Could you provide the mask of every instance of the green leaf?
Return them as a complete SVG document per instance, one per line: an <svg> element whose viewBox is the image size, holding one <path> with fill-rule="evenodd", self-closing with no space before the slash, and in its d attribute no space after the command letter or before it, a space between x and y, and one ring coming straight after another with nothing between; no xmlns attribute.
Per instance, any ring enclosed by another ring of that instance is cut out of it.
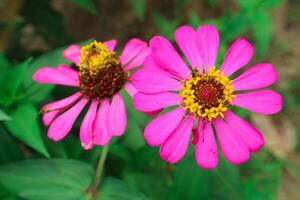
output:
<svg viewBox="0 0 300 200"><path fill-rule="evenodd" d="M136 16L141 20L143 20L145 16L146 6L146 1L144 0L130 0L130 3L133 10Z"/></svg>
<svg viewBox="0 0 300 200"><path fill-rule="evenodd" d="M173 36L175 29L179 26L180 22L180 18L175 18L175 19L171 21L166 18L160 14L156 12L153 15L155 25L161 30L161 34L171 40L173 40L174 39Z"/></svg>
<svg viewBox="0 0 300 200"><path fill-rule="evenodd" d="M71 0L73 3L79 6L90 13L94 15L97 15L98 13L96 8L92 0Z"/></svg>
<svg viewBox="0 0 300 200"><path fill-rule="evenodd" d="M3 164L11 162L18 161L22 160L24 156L23 155L19 147L15 141L9 134L5 128L1 123L0 126L0 164Z"/></svg>
<svg viewBox="0 0 300 200"><path fill-rule="evenodd" d="M147 199L144 194L132 188L128 187L125 183L120 180L110 177L109 177L105 179L103 183L100 187L100 194L98 199L101 200L143 200Z"/></svg>
<svg viewBox="0 0 300 200"><path fill-rule="evenodd" d="M0 88L0 92L3 97L0 102L1 103L7 106L8 105L12 104L14 101L18 99L19 92L20 93L22 93L21 89L22 85L22 80L23 82L25 72L28 67L30 62L31 62L31 58L30 58L25 61L17 65L16 67L6 71L6 73L0 75L0 80L1 84Z"/></svg>
<svg viewBox="0 0 300 200"><path fill-rule="evenodd" d="M204 170L198 167L192 155L180 162L178 166L173 166L175 167L174 174L176 174L174 177L173 185L170 191L169 199L179 199L177 200L184 199L194 200L201 199L209 199L211 190L211 186L210 171Z"/></svg>
<svg viewBox="0 0 300 200"><path fill-rule="evenodd" d="M86 192L93 179L94 172L90 165L79 161L58 159L54 160L47 160L41 159L39 160L29 160L8 165L0 168L0 181L6 189L7 188L11 193L23 198L33 200L75 200L86 200L90 199Z"/></svg>
<svg viewBox="0 0 300 200"><path fill-rule="evenodd" d="M12 68L12 65L6 57L1 53L0 54L0 67L1 73L4 73L11 68Z"/></svg>
<svg viewBox="0 0 300 200"><path fill-rule="evenodd" d="M256 48L258 52L261 56L264 56L265 55L267 51L272 38L273 28L273 26L271 18L268 13L267 13L264 11L259 11L261 12L256 12L254 17L252 18L251 23L252 29L254 33L254 37L256 41Z"/></svg>
<svg viewBox="0 0 300 200"><path fill-rule="evenodd" d="M4 121L11 120L11 119L5 112L0 109L0 121Z"/></svg>
<svg viewBox="0 0 300 200"><path fill-rule="evenodd" d="M38 124L37 118L38 114L37 111L34 106L30 103L25 103L18 105L18 106L14 111L10 113L12 120L8 121L5 122L5 124L11 133L16 137L40 153L49 158L49 154L44 143L43 139L42 139L40 130Z"/></svg>

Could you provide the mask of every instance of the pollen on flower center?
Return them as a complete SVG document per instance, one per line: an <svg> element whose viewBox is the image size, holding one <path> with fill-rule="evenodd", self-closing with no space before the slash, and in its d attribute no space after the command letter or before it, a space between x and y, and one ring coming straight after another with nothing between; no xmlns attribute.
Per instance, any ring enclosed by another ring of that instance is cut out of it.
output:
<svg viewBox="0 0 300 200"><path fill-rule="evenodd" d="M121 89L125 83L127 79L127 75L124 71L118 58L115 54L115 52L109 50L106 45L100 42L95 41L81 48L80 65L79 63L80 88L82 93L92 99L97 98L101 99L107 97L111 97Z"/></svg>
<svg viewBox="0 0 300 200"><path fill-rule="evenodd" d="M197 116L208 119L210 121L215 118L220 117L224 118L224 112L228 109L233 97L233 86L231 85L232 81L231 81L217 70L214 68L210 68L208 73L201 74L198 70L194 70L191 75L189 80L185 80L181 90L180 95L184 100L183 103L183 107L191 113Z"/></svg>

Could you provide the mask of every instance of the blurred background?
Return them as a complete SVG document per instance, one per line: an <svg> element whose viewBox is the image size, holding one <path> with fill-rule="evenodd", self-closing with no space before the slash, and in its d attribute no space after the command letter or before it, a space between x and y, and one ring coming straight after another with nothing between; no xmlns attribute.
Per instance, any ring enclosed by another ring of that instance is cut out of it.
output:
<svg viewBox="0 0 300 200"><path fill-rule="evenodd" d="M251 64L261 62L271 62L276 68L280 77L278 83L271 87L283 94L284 104L282 112L274 116L255 115L243 110L237 111L240 116L248 119L260 129L265 136L266 146L260 152L252 154L250 161L238 167L230 165L219 153L220 161L217 169L210 171L199 168L194 161L193 146L181 162L175 165L168 165L159 158L157 149L148 147L143 140L143 128L151 118L132 109L130 97L126 97L129 118L125 136L113 140L105 167L105 173L99 189L99 199L117 200L146 199L186 199L191 200L206 199L295 200L300 198L300 155L299 148L300 124L300 5L300 0L0 0L0 199L9 200L41 200L90 199L86 191L94 175L94 169L101 150L100 146L87 152L82 149L78 140L79 119L72 132L65 140L55 143L46 138L47 129L42 125L38 110L44 104L64 97L73 92L69 88L40 85L33 82L31 78L34 71L43 66L55 66L60 63L66 63L61 56L62 49L72 43L82 44L93 39L101 40L118 39L118 51L130 38L137 37L147 41L156 34L162 35L173 41L173 33L180 25L188 24L196 28L201 24L215 24L221 32L220 63L230 43L238 37L244 37L251 41L257 50Z"/></svg>

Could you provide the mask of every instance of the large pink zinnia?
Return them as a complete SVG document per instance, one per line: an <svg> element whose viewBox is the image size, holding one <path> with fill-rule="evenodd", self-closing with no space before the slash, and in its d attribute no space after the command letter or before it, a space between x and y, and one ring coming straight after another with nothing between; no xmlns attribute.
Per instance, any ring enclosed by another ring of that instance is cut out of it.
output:
<svg viewBox="0 0 300 200"><path fill-rule="evenodd" d="M196 144L195 151L197 164L204 168L212 169L217 166L218 154L214 133L215 129L222 152L229 162L233 164L240 164L248 160L251 152L258 151L264 144L264 139L260 132L249 123L230 111L231 106L237 106L261 114L273 114L279 112L282 107L282 97L276 92L269 90L257 90L249 92L244 91L263 88L272 84L279 78L272 64L266 63L258 64L245 71L231 81L229 77L249 63L253 54L253 46L244 39L238 39L230 47L218 71L215 66L219 45L219 33L213 25L199 26L197 31L188 26L181 27L175 31L175 41L189 62L189 66L186 64L168 40L160 36L155 36L150 42L151 55L144 61L144 68L136 72L131 78L138 91L134 98L134 106L139 110L145 112L153 111L158 112L168 106L177 106L173 110L162 114L149 123L145 129L144 137L150 146L160 146L160 155L167 162L174 163L182 159L188 148L192 136L192 143ZM193 128L196 121L197 125Z"/></svg>
<svg viewBox="0 0 300 200"><path fill-rule="evenodd" d="M81 143L84 149L90 149L95 145L106 145L110 140L112 136L119 136L123 134L125 130L127 120L125 107L123 99L119 92L123 88L131 95L135 94L135 89L128 80L130 75L129 70L141 65L149 54L150 50L145 42L138 39L132 39L127 43L119 58L114 51L116 44L115 40L108 41L103 43L95 41L81 48L76 45L72 45L65 49L63 53L64 58L74 63L78 71L66 65L60 65L56 68L50 67L44 67L35 72L33 79L39 83L48 84L54 84L74 87L78 87L78 92L66 98L45 105L42 109L43 117L43 121L46 126L50 126L48 132L48 137L55 141L59 141L69 133L76 119L87 104L91 102L88 110L81 124L80 131L80 137Z"/></svg>

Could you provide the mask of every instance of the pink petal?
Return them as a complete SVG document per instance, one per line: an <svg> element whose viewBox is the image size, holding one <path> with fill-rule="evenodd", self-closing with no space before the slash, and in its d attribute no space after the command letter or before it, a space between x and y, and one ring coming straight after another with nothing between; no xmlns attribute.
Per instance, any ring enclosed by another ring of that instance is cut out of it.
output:
<svg viewBox="0 0 300 200"><path fill-rule="evenodd" d="M148 112L158 110L167 107L171 106L176 105L182 101L182 99L178 94L169 92L166 92L154 94L147 94L138 92L134 97L134 101L133 104L136 109L144 112Z"/></svg>
<svg viewBox="0 0 300 200"><path fill-rule="evenodd" d="M191 27L186 25L179 28L175 31L175 40L177 44L188 60L193 68L202 68L202 63L201 59L200 54L198 51L198 49L196 43L196 31Z"/></svg>
<svg viewBox="0 0 300 200"><path fill-rule="evenodd" d="M124 86L124 88L131 97L135 97L133 96L138 92L136 88L134 87L132 83L127 82Z"/></svg>
<svg viewBox="0 0 300 200"><path fill-rule="evenodd" d="M53 140L56 141L58 141L65 137L70 131L76 119L86 104L87 104L88 100L87 98L83 98L72 107L68 110L55 119L51 124L48 131L48 137Z"/></svg>
<svg viewBox="0 0 300 200"><path fill-rule="evenodd" d="M143 112L146 114L150 116L154 116L158 114L163 111L163 109L160 109L156 110L147 112Z"/></svg>
<svg viewBox="0 0 300 200"><path fill-rule="evenodd" d="M108 133L113 136L120 136L124 133L126 126L127 119L126 115L126 111L123 99L121 95L119 94L115 94L112 99L111 107L110 107L108 115L107 124Z"/></svg>
<svg viewBox="0 0 300 200"><path fill-rule="evenodd" d="M101 105L98 111L96 119L94 124L95 138L95 144L98 145L103 146L108 144L111 138L111 134L110 136L107 130L107 118L109 111L110 107L108 99L105 99L101 104Z"/></svg>
<svg viewBox="0 0 300 200"><path fill-rule="evenodd" d="M152 51L151 55L156 64L167 71L175 75L180 79L186 78L187 79L189 78L190 70L189 68L184 62L180 56L169 41L163 37L159 36L156 36L150 40L150 47Z"/></svg>
<svg viewBox="0 0 300 200"><path fill-rule="evenodd" d="M278 112L281 111L282 107L282 96L275 92L270 90L258 90L260 91L255 91L242 94L237 94L235 98L233 98L233 100L232 104L249 110L260 114L273 114Z"/></svg>
<svg viewBox="0 0 300 200"><path fill-rule="evenodd" d="M57 68L59 71L64 73L64 74L77 81L79 80L79 72L73 69L67 65L63 64L59 65Z"/></svg>
<svg viewBox="0 0 300 200"><path fill-rule="evenodd" d="M156 93L168 91L179 91L181 83L178 81L170 77L153 70L147 69L141 69L134 73L132 77L130 78L135 88L140 91L146 93Z"/></svg>
<svg viewBox="0 0 300 200"><path fill-rule="evenodd" d="M137 56L133 59L126 65L124 67L125 71L127 71L134 68L142 65L146 58L150 55L151 51L151 49L149 48L145 48L139 52Z"/></svg>
<svg viewBox="0 0 300 200"><path fill-rule="evenodd" d="M62 54L65 59L70 61L76 64L77 65L79 65L80 61L80 47L77 45L71 45L69 46L64 50Z"/></svg>
<svg viewBox="0 0 300 200"><path fill-rule="evenodd" d="M66 98L61 99L51 103L44 105L42 108L43 111L48 111L60 109L68 106L73 103L81 97L83 95L79 92L77 92L72 95Z"/></svg>
<svg viewBox="0 0 300 200"><path fill-rule="evenodd" d="M260 148L264 146L264 139L260 132L254 127L249 123L236 115L232 112L231 111L227 111L225 114L225 120L229 126L236 131L243 140L244 142L248 147L251 153L259 150Z"/></svg>
<svg viewBox="0 0 300 200"><path fill-rule="evenodd" d="M221 71L223 72L225 76L229 76L241 68L249 63L253 55L254 49L253 47L247 40L243 39L238 39L232 44L227 52L223 63L221 67Z"/></svg>
<svg viewBox="0 0 300 200"><path fill-rule="evenodd" d="M185 110L180 107L174 110L163 114L159 116L153 120L147 125L145 129L144 134L145 139L150 146L156 146L162 144L167 138L176 128L180 122L186 112Z"/></svg>
<svg viewBox="0 0 300 200"><path fill-rule="evenodd" d="M80 128L80 139L82 147L86 150L92 149L94 145L94 137L93 124L95 120L96 114L97 112L98 100L93 100L82 122Z"/></svg>
<svg viewBox="0 0 300 200"><path fill-rule="evenodd" d="M79 85L79 81L80 80L71 78L70 76L65 74L65 72L63 72L60 70L50 67L43 67L35 72L32 79L39 83L48 84L55 84L69 86L73 86L78 87Z"/></svg>
<svg viewBox="0 0 300 200"><path fill-rule="evenodd" d="M42 120L45 126L49 126L54 119L60 111L61 110L56 110L54 111L48 112L43 115Z"/></svg>
<svg viewBox="0 0 300 200"><path fill-rule="evenodd" d="M186 152L188 148L189 143L193 125L194 119L193 117L186 117L180 124L176 129L166 140L163 144L160 149L160 156L161 156L163 160L167 161L169 163L175 163L182 159ZM168 122L171 123L173 122Z"/></svg>
<svg viewBox="0 0 300 200"><path fill-rule="evenodd" d="M114 51L114 50L116 46L117 42L114 38L113 40L111 40L103 42L103 44L105 44L108 48L110 51Z"/></svg>
<svg viewBox="0 0 300 200"><path fill-rule="evenodd" d="M278 75L272 64L266 63L261 63L263 64L258 64L252 67L244 72L234 80L233 84L234 88L235 91L244 90L256 89L266 87L272 84L277 81L278 77Z"/></svg>
<svg viewBox="0 0 300 200"><path fill-rule="evenodd" d="M210 25L206 25L204 26L200 26L197 31L196 44L197 42L198 50L199 54L200 52L200 57L204 66L203 66L206 71L208 71L208 68L214 67L215 66L216 58L218 53L219 43L219 33L217 29L214 26Z"/></svg>
<svg viewBox="0 0 300 200"><path fill-rule="evenodd" d="M159 73L163 74L164 75L169 76L176 79L178 78L171 73L162 68L155 63L151 55L151 53L145 60L143 64L144 68L146 69L150 69L158 72Z"/></svg>
<svg viewBox="0 0 300 200"><path fill-rule="evenodd" d="M42 118L44 125L49 126L51 123L55 118L59 112L66 108L72 104L82 96L81 93L78 92L68 97L51 103L47 104L42 107L42 111L45 112L45 113Z"/></svg>
<svg viewBox="0 0 300 200"><path fill-rule="evenodd" d="M120 57L120 61L124 67L126 65L131 61L141 52L147 47L147 43L139 39L135 38L130 40L129 41L125 46L125 47L122 52Z"/></svg>
<svg viewBox="0 0 300 200"><path fill-rule="evenodd" d="M236 131L232 128L224 121L220 119L216 119L214 123L220 146L223 153L227 160L231 163L235 165L237 165L247 161L249 159L250 155L249 150L247 146L243 141Z"/></svg>
<svg viewBox="0 0 300 200"><path fill-rule="evenodd" d="M218 152L216 144L212 127L210 123L206 123L202 124L201 120L198 125L198 129L197 129L199 136L199 138L197 142L195 150L196 156L196 160L199 166L206 169L213 169L217 166L218 160Z"/></svg>

